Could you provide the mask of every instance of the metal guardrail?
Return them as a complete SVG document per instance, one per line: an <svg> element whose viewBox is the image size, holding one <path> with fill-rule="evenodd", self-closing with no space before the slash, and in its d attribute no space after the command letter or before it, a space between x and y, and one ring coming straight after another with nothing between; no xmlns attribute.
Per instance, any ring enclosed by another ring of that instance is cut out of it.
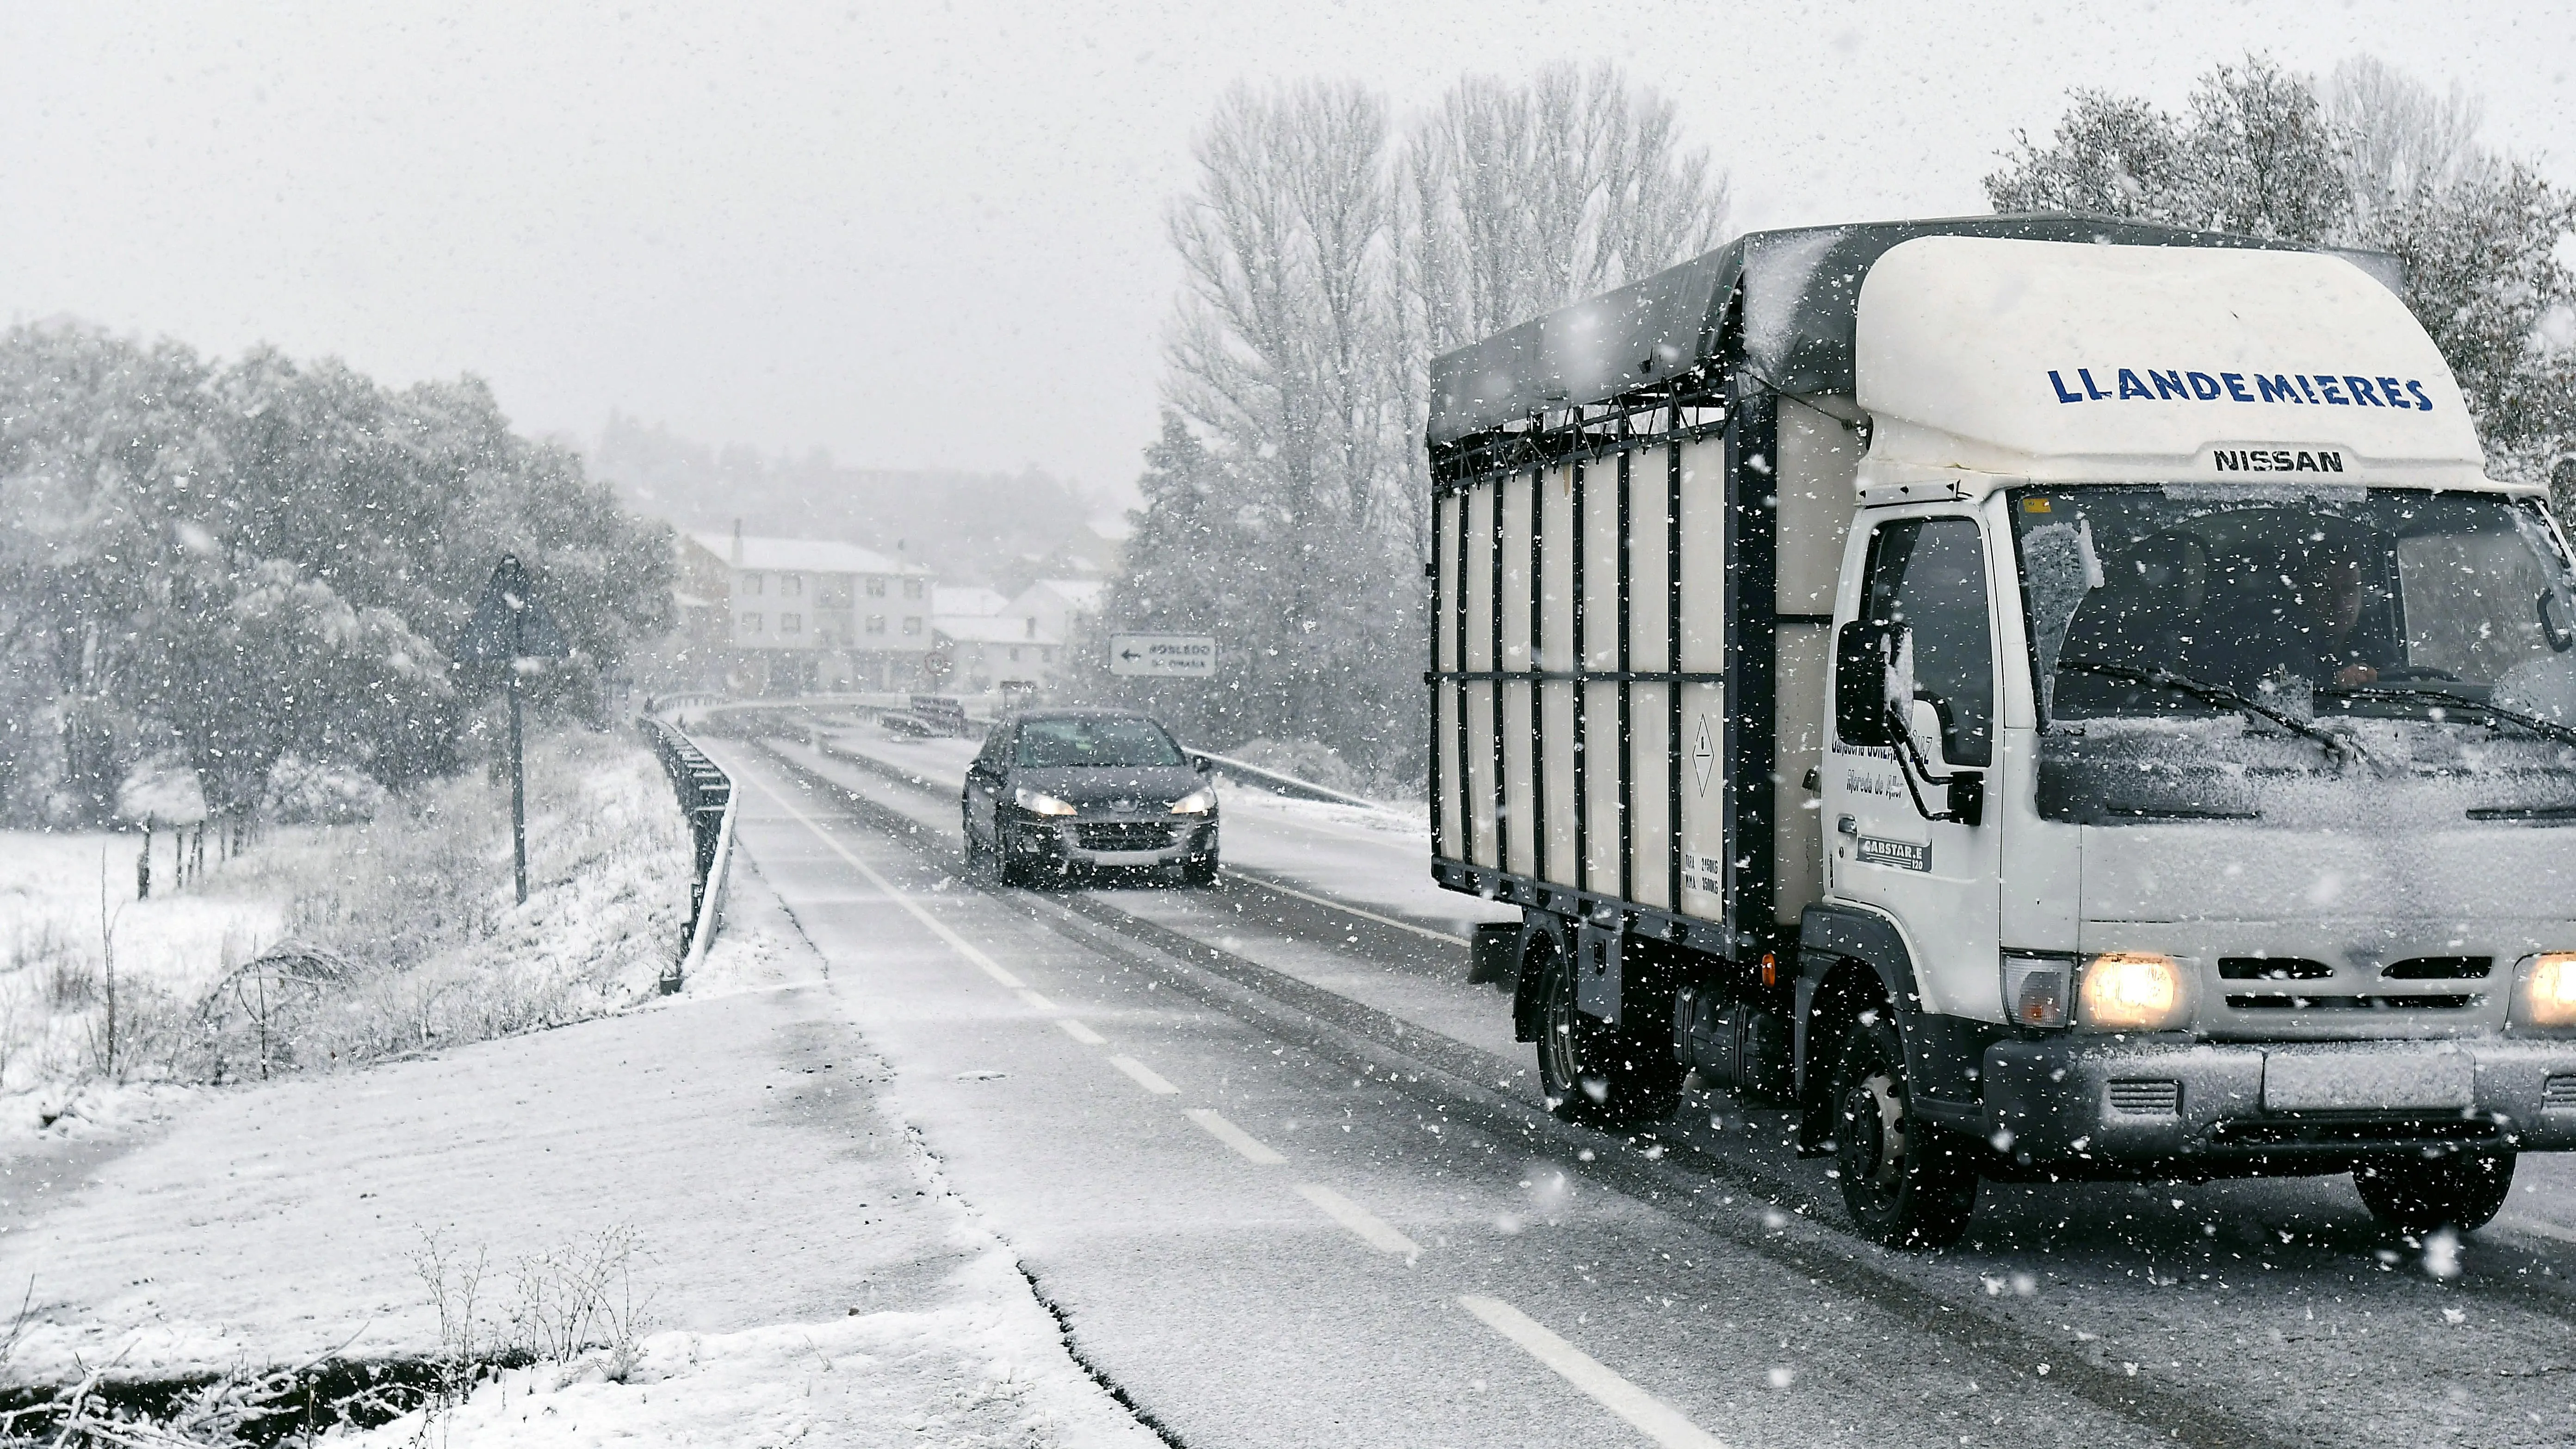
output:
<svg viewBox="0 0 2576 1449"><path fill-rule="evenodd" d="M723 896L735 831L737 804L732 779L675 726L647 715L638 726L662 763L693 836L694 867L689 918L679 957L659 983L664 994L676 992L702 963L721 921Z"/></svg>
<svg viewBox="0 0 2576 1449"><path fill-rule="evenodd" d="M1264 786L1279 794L1384 811L1395 809L1384 802L1346 792L1193 747L1183 746L1183 752L1194 761L1206 761L1220 771Z"/></svg>

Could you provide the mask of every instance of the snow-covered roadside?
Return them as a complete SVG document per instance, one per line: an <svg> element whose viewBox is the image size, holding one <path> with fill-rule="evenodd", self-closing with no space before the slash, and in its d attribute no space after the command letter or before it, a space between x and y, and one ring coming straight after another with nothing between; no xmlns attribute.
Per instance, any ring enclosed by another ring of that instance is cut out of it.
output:
<svg viewBox="0 0 2576 1449"><path fill-rule="evenodd" d="M1074 1363L1055 1321L975 1211L948 1191L937 1163L884 1103L884 1072L849 1027L844 999L753 862L740 862L725 933L686 993L604 1019L347 1071L198 1096L156 1137L97 1167L88 1182L0 1238L0 1283L35 1282L36 1315L6 1369L12 1380L59 1383L109 1359L137 1379L298 1362L331 1351L353 1358L436 1357L447 1343L416 1257L428 1233L485 1265L481 1339L507 1339L528 1260L611 1230L630 1234L648 1319L632 1373L611 1383L600 1354L564 1369L514 1370L438 1416L430 1440L449 1444L690 1443L1149 1445L1156 1442ZM418 1413L359 1442L417 1443Z"/></svg>
<svg viewBox="0 0 2576 1449"><path fill-rule="evenodd" d="M134 836L0 833L0 1143L29 1137L92 1138L156 1119L197 1083L329 1070L452 1041L472 1040L594 1016L644 1000L677 947L690 870L686 832L654 756L630 737L576 732L541 737L531 745L531 899L522 907L510 897L506 796L478 774L435 783L364 824L275 828L239 858L209 864L181 890L163 872L152 900L132 900ZM288 938L335 953L349 969L318 993L258 994L274 982L227 987L232 971ZM107 1050L109 984L118 993L114 1052ZM254 1002L267 1030L241 1029ZM102 851L108 900L100 903Z"/></svg>

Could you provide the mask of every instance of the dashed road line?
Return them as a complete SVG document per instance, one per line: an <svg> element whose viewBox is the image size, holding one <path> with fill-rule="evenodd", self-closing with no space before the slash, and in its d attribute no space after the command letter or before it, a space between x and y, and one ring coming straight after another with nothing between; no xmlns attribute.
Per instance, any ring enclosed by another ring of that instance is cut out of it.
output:
<svg viewBox="0 0 2576 1449"><path fill-rule="evenodd" d="M1234 878L1300 900L1382 925L1455 946L1469 944L1466 938L1430 929L1341 902L1314 895L1277 883L1264 876L1249 875L1238 871L1229 871Z"/></svg>
<svg viewBox="0 0 2576 1449"><path fill-rule="evenodd" d="M853 854L813 820L755 776L751 782L790 816L806 826L815 836L873 885L947 944L1002 985L1013 990L1026 990L1024 982L916 903L866 863Z"/></svg>
<svg viewBox="0 0 2576 1449"><path fill-rule="evenodd" d="M1665 1449L1726 1449L1722 1441L1696 1426L1687 1417L1594 1359L1509 1304L1490 1297L1463 1294L1458 1300L1462 1307Z"/></svg>
<svg viewBox="0 0 2576 1449"><path fill-rule="evenodd" d="M1018 993L1022 1000L1037 1011L1052 1014L1057 1010L1054 1004L1035 990L1021 989Z"/></svg>
<svg viewBox="0 0 2576 1449"><path fill-rule="evenodd" d="M1056 1024L1077 1042L1087 1046L1097 1046L1105 1044L1105 1038L1081 1021L1070 1017L1057 1017Z"/></svg>
<svg viewBox="0 0 2576 1449"><path fill-rule="evenodd" d="M1209 1133L1255 1164L1274 1166L1285 1162L1284 1157L1213 1110L1207 1109L1187 1109L1186 1115Z"/></svg>
<svg viewBox="0 0 2576 1449"><path fill-rule="evenodd" d="M1177 1095L1180 1089L1133 1057L1125 1055L1114 1055L1108 1058L1112 1065L1150 1092L1159 1095Z"/></svg>
<svg viewBox="0 0 2576 1449"><path fill-rule="evenodd" d="M1343 1195L1319 1184L1300 1183L1295 1190L1328 1216L1379 1251L1412 1259L1421 1252L1419 1244Z"/></svg>

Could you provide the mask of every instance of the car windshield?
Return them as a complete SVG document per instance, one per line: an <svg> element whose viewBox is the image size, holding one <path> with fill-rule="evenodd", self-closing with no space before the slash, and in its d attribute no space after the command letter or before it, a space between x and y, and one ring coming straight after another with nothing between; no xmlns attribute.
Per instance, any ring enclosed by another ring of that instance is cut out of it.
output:
<svg viewBox="0 0 2576 1449"><path fill-rule="evenodd" d="M1016 749L1017 765L1042 768L1094 766L1123 767L1181 766L1185 757L1162 728L1148 719L1117 717L1036 718L1022 723Z"/></svg>
<svg viewBox="0 0 2576 1449"><path fill-rule="evenodd" d="M2230 693L2292 712L2439 718L2466 703L2489 704L2554 721L2576 721L2576 613L2567 561L2537 504L2493 493L2176 485L2016 489L2010 502L2023 575L2034 676L2045 721L2227 710Z"/></svg>

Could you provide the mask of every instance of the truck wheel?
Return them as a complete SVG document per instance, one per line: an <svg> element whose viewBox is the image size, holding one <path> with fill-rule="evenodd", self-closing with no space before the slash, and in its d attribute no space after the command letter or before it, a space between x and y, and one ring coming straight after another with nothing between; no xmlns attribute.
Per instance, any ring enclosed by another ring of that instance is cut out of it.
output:
<svg viewBox="0 0 2576 1449"><path fill-rule="evenodd" d="M2424 1234L2446 1225L2472 1231L2490 1222L2504 1204L2511 1187L2517 1154L2509 1152L2460 1152L2436 1158L2402 1157L2355 1166L2352 1174L2361 1198L2378 1220L2406 1234Z"/></svg>
<svg viewBox="0 0 2576 1449"><path fill-rule="evenodd" d="M1887 1247L1946 1247L1961 1238L1973 1209L1979 1183L1968 1146L1911 1112L1900 1034L1882 1009L1865 1014L1846 1040L1837 1088L1836 1163L1846 1207L1864 1237Z"/></svg>
<svg viewBox="0 0 2576 1449"><path fill-rule="evenodd" d="M1538 1051L1542 1089L1552 1112L1562 1120L1604 1128L1641 1127L1666 1120L1679 1103L1685 1070L1675 1058L1671 1041L1650 1031L1615 1028L1576 1009L1574 973L1562 954L1549 949L1546 956ZM1656 1016L1659 1025L1669 1012Z"/></svg>

